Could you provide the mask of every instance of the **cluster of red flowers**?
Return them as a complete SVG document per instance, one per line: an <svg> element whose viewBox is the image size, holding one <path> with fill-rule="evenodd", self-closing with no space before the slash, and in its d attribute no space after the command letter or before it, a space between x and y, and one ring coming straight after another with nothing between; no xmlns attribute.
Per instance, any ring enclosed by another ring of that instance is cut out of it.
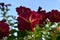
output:
<svg viewBox="0 0 60 40"><path fill-rule="evenodd" d="M0 39L2 39L4 37L9 36L9 25L3 21L0 21Z"/></svg>
<svg viewBox="0 0 60 40"><path fill-rule="evenodd" d="M60 22L60 12L57 10L52 10L52 11L47 13L48 17L48 19L52 22Z"/></svg>
<svg viewBox="0 0 60 40"><path fill-rule="evenodd" d="M51 12L46 12L45 10L41 10L36 12L37 11L31 11L31 9L21 6L19 7L17 7L16 10L18 14L18 19L17 17L18 23L18 29L21 30L29 30L34 31L35 26L39 24L45 24L46 22L47 17L50 21L51 22L60 22L60 12L56 10L52 10Z"/></svg>
<svg viewBox="0 0 60 40"><path fill-rule="evenodd" d="M21 30L29 30L34 31L34 27L39 23L40 17L40 16L37 12L33 11L32 11L28 8L22 7L22 6L18 8L16 8L16 10L18 13L18 19L17 17L18 21L18 29Z"/></svg>

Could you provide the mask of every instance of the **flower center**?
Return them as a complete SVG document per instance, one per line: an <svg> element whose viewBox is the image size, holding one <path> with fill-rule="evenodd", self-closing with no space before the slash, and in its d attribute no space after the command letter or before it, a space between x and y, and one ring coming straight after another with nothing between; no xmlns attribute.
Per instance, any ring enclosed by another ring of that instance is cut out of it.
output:
<svg viewBox="0 0 60 40"><path fill-rule="evenodd" d="M37 17L36 19L32 19L32 15L30 16L28 21L30 22L28 23L31 23L37 20Z"/></svg>

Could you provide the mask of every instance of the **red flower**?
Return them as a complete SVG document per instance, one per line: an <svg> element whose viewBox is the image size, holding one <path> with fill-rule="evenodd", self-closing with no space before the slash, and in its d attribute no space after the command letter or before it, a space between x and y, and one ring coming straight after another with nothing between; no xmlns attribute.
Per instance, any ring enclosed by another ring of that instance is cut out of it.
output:
<svg viewBox="0 0 60 40"><path fill-rule="evenodd" d="M39 25L41 28L45 26L44 25L46 22L47 17L46 12L45 10L41 10L43 11L38 11L38 13L39 13L41 17L40 18Z"/></svg>
<svg viewBox="0 0 60 40"><path fill-rule="evenodd" d="M46 11L44 10L42 11L38 11L38 13L39 13L41 17L39 23L40 24L44 24L45 23L47 18Z"/></svg>
<svg viewBox="0 0 60 40"><path fill-rule="evenodd" d="M60 12L57 11L59 10L52 10L52 11L47 13L48 15L48 19L52 22L60 22Z"/></svg>
<svg viewBox="0 0 60 40"><path fill-rule="evenodd" d="M31 30L31 31L34 31L34 27L39 23L39 20L40 20L40 15L34 11L29 11L29 10L27 10L27 8L26 8L23 10L23 8L19 8L19 10L17 10L18 13L19 15L17 19L18 19L18 28L19 30ZM19 10L21 10L19 11ZM23 10L23 11L22 10ZM21 12L20 12L21 11ZM29 11L29 12L28 11Z"/></svg>
<svg viewBox="0 0 60 40"><path fill-rule="evenodd" d="M21 6L19 7L17 7L16 10L18 12L18 16L20 14L24 14L25 15L31 12L32 11L28 8Z"/></svg>
<svg viewBox="0 0 60 40"><path fill-rule="evenodd" d="M6 23L2 21L0 21L0 39L1 39L6 36L9 36L9 25Z"/></svg>

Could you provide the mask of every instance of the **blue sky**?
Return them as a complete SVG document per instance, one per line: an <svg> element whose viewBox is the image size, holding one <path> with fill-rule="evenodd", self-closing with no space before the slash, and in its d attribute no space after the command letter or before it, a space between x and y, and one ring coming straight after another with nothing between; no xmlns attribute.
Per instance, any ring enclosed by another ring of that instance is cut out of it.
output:
<svg viewBox="0 0 60 40"><path fill-rule="evenodd" d="M53 9L55 9L60 10L60 0L0 0L0 2L4 2L6 4L11 4L13 6L9 7L10 9L9 13L7 14L16 15L17 15L16 10L15 8L20 6L24 6L30 8L32 10L37 10L40 5L44 11L45 9L47 12Z"/></svg>

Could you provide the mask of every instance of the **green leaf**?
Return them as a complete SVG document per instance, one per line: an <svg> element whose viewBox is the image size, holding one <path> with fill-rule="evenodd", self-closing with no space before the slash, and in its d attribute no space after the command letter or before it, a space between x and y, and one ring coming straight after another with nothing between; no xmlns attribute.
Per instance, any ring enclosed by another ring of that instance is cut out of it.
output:
<svg viewBox="0 0 60 40"><path fill-rule="evenodd" d="M58 23L58 26L60 26L60 23Z"/></svg>
<svg viewBox="0 0 60 40"><path fill-rule="evenodd" d="M27 34L27 32L25 31L21 31L21 30L17 32L17 36L18 40L23 40L23 39Z"/></svg>
<svg viewBox="0 0 60 40"><path fill-rule="evenodd" d="M16 38L16 36L12 35L8 37L7 40L15 40Z"/></svg>
<svg viewBox="0 0 60 40"><path fill-rule="evenodd" d="M14 28L17 28L17 26L14 26Z"/></svg>
<svg viewBox="0 0 60 40"><path fill-rule="evenodd" d="M7 11L11 10L7 8L6 11Z"/></svg>
<svg viewBox="0 0 60 40"><path fill-rule="evenodd" d="M10 34L15 34L13 33L18 32L14 29L13 28L10 32Z"/></svg>
<svg viewBox="0 0 60 40"><path fill-rule="evenodd" d="M14 24L18 24L18 22L14 22Z"/></svg>
<svg viewBox="0 0 60 40"><path fill-rule="evenodd" d="M18 37L24 37L28 34L27 33L26 31L18 31L17 35L18 33Z"/></svg>
<svg viewBox="0 0 60 40"><path fill-rule="evenodd" d="M42 38L40 37L36 37L35 40L42 40Z"/></svg>
<svg viewBox="0 0 60 40"><path fill-rule="evenodd" d="M4 18L6 16L6 12L4 12L3 14Z"/></svg>
<svg viewBox="0 0 60 40"><path fill-rule="evenodd" d="M57 36L56 40L60 40L60 36Z"/></svg>
<svg viewBox="0 0 60 40"><path fill-rule="evenodd" d="M7 20L9 24L10 23L11 23L12 20Z"/></svg>
<svg viewBox="0 0 60 40"><path fill-rule="evenodd" d="M12 16L12 18L16 20L16 16Z"/></svg>
<svg viewBox="0 0 60 40"><path fill-rule="evenodd" d="M10 26L13 26L14 24L15 23L10 23Z"/></svg>
<svg viewBox="0 0 60 40"><path fill-rule="evenodd" d="M55 24L54 22L49 22L48 26L49 24L49 27Z"/></svg>
<svg viewBox="0 0 60 40"><path fill-rule="evenodd" d="M1 11L4 11L5 9L6 8L1 8Z"/></svg>
<svg viewBox="0 0 60 40"><path fill-rule="evenodd" d="M60 32L59 32L55 35L57 35L56 38L56 40L60 40Z"/></svg>

